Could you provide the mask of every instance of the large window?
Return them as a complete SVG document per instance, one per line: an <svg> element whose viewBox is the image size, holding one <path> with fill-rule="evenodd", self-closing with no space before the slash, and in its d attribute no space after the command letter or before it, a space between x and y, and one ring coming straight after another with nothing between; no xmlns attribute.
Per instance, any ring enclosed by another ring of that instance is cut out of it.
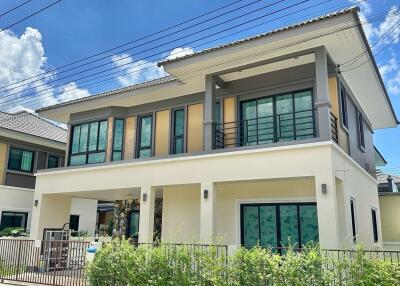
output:
<svg viewBox="0 0 400 286"><path fill-rule="evenodd" d="M297 140L311 138L315 136L314 123L314 118L312 92L310 89L305 91L293 92L290 93L245 101L241 103L241 126L242 132L241 145L255 145L275 142Z"/></svg>
<svg viewBox="0 0 400 286"><path fill-rule="evenodd" d="M122 119L115 119L114 124L113 144L113 148L112 159L114 161L122 160L123 142L124 124L124 120Z"/></svg>
<svg viewBox="0 0 400 286"><path fill-rule="evenodd" d="M55 155L50 155L49 153L47 160L47 167L48 169L55 168L59 167L59 156Z"/></svg>
<svg viewBox="0 0 400 286"><path fill-rule="evenodd" d="M353 198L350 199L350 203L351 221L352 231L353 241L356 242L357 238L356 214L355 201L355 199Z"/></svg>
<svg viewBox="0 0 400 286"><path fill-rule="evenodd" d="M152 151L153 141L152 143L153 135L153 116L151 115L146 115L144 116L140 116L139 119L139 127L138 125L139 130L138 135L139 133L138 140L137 157L140 158L144 158L152 156Z"/></svg>
<svg viewBox="0 0 400 286"><path fill-rule="evenodd" d="M99 121L77 125L73 126L72 133L72 137L70 151L70 158L69 165L78 165L96 163L104 162L105 160L106 149L107 139L107 129L108 125L106 120L102 121Z"/></svg>
<svg viewBox="0 0 400 286"><path fill-rule="evenodd" d="M21 148L10 147L9 153L8 164L8 169L11 170L19 171L24 172L33 172L34 158L34 152L29 150L19 149Z"/></svg>
<svg viewBox="0 0 400 286"><path fill-rule="evenodd" d="M347 100L347 93L344 87L342 86L341 85L340 94L341 112L341 119L342 125L346 128L348 128L348 119Z"/></svg>
<svg viewBox="0 0 400 286"><path fill-rule="evenodd" d="M2 230L9 227L17 227L26 228L27 224L27 220L28 214L24 212L8 212L4 211L1 213L0 230Z"/></svg>
<svg viewBox="0 0 400 286"><path fill-rule="evenodd" d="M241 242L244 247L252 247L256 245L274 247L286 247L290 245L297 247L302 246L310 242L319 242L317 212L316 204L312 203L296 204L289 204L245 204L241 205Z"/></svg>
<svg viewBox="0 0 400 286"><path fill-rule="evenodd" d="M185 130L185 110L184 108L181 108L173 110L173 117L172 144L172 154L177 154L184 153L185 148L184 142L185 142L184 138Z"/></svg>
<svg viewBox="0 0 400 286"><path fill-rule="evenodd" d="M364 128L364 122L362 114L358 110L357 115L357 124L358 128L357 129L358 139L359 147L363 150L365 150L365 145Z"/></svg>
<svg viewBox="0 0 400 286"><path fill-rule="evenodd" d="M378 238L378 233L377 216L376 209L372 208L374 209L371 209L372 220L373 236L374 242L378 242L379 236Z"/></svg>
<svg viewBox="0 0 400 286"><path fill-rule="evenodd" d="M128 216L128 223L127 234L130 238L131 237L137 238L139 233L139 219L140 215L139 211L133 210L135 211L131 211Z"/></svg>

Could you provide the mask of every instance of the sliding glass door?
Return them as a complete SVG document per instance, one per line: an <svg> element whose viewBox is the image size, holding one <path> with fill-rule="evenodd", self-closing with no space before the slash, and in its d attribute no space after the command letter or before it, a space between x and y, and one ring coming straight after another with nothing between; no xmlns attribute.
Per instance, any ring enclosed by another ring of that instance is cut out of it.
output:
<svg viewBox="0 0 400 286"><path fill-rule="evenodd" d="M306 90L304 91L295 92L262 98L259 98L241 102L241 132L240 145L253 145L270 143L275 142L288 141L311 138L314 137L314 122L312 90Z"/></svg>
<svg viewBox="0 0 400 286"><path fill-rule="evenodd" d="M252 247L258 245L272 247L286 247L290 245L297 247L302 246L310 242L319 242L318 233L317 208L315 203L290 203L286 204L247 204L241 205L241 242L244 247Z"/></svg>

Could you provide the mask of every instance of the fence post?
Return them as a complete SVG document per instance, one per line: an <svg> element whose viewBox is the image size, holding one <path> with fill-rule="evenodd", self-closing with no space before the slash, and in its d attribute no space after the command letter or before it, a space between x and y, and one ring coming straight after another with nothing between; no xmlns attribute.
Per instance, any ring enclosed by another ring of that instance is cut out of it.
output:
<svg viewBox="0 0 400 286"><path fill-rule="evenodd" d="M23 241L21 240L19 241L18 250L18 255L17 262L16 275L15 279L18 281L19 272L20 264L21 249L21 245Z"/></svg>

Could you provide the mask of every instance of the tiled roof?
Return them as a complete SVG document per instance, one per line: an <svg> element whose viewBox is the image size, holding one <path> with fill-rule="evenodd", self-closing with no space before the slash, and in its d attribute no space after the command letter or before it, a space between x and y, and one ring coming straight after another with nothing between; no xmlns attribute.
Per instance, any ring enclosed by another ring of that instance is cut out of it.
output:
<svg viewBox="0 0 400 286"><path fill-rule="evenodd" d="M227 47L244 43L250 41L269 36L276 33L295 28L308 24L331 18L337 16L349 13L354 13L359 11L358 7L353 6L348 8L329 13L318 17L280 28L243 39L235 41L225 44L210 48L184 56L173 59L162 61L158 63L158 66L177 61L183 59L196 56ZM161 78L134 85L105 92L74 100L57 104L50 106L41 108L35 111L39 112L56 108L69 105L76 103L83 102L100 98L107 96L114 95L123 92L135 90L163 84L178 80L172 76L167 76Z"/></svg>
<svg viewBox="0 0 400 286"><path fill-rule="evenodd" d="M393 182L397 184L400 183L400 176L392 175L384 173L380 173L382 174L378 174L377 177L378 183L387 183L388 176L391 176L393 180Z"/></svg>
<svg viewBox="0 0 400 286"><path fill-rule="evenodd" d="M67 131L64 129L38 116L33 114L26 111L22 111L15 113L10 113L0 112L0 128L11 130L22 133L35 136L54 141L63 143L67 143Z"/></svg>
<svg viewBox="0 0 400 286"><path fill-rule="evenodd" d="M193 57L207 53L224 48L244 43L250 41L269 36L276 33L283 32L283 31L299 27L308 24L316 22L337 16L348 13L354 13L359 11L359 8L357 6L353 6L327 14L314 18L293 24L263 33L235 41L225 44L210 48L197 52L183 56L172 59L165 60L158 63L159 66L170 63L178 61L184 59Z"/></svg>

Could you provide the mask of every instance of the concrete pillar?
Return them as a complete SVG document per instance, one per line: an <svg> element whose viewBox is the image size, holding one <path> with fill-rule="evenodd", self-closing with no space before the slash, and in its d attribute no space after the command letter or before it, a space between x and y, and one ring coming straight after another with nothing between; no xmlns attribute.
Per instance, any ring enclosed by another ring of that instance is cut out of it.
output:
<svg viewBox="0 0 400 286"><path fill-rule="evenodd" d="M214 120L215 116L215 101L216 81L215 77L210 75L206 75L205 82L205 92L204 115L204 145L205 151L210 151L214 149L215 142L214 138L215 132L215 124Z"/></svg>
<svg viewBox="0 0 400 286"><path fill-rule="evenodd" d="M140 205L139 231L139 243L153 243L154 225L154 221L155 199L155 189L149 186L145 186L141 188Z"/></svg>
<svg viewBox="0 0 400 286"><path fill-rule="evenodd" d="M338 208L335 177L334 175L332 166L328 166L315 177L315 183L316 195L318 218L319 237L321 248L326 249L339 249L341 243L340 240L340 232ZM330 165L328 161L326 165ZM325 184L326 188L322 185Z"/></svg>
<svg viewBox="0 0 400 286"><path fill-rule="evenodd" d="M315 84L316 88L316 95L315 106L317 109L317 134L322 140L326 141L331 140L330 108L331 106L329 98L328 73L327 55L325 47L319 47L315 52L315 64L316 80Z"/></svg>
<svg viewBox="0 0 400 286"><path fill-rule="evenodd" d="M207 244L211 244L214 242L216 234L216 188L215 183L211 182L201 182L200 203L200 237L201 243Z"/></svg>
<svg viewBox="0 0 400 286"><path fill-rule="evenodd" d="M65 223L69 223L71 204L71 197L62 195L43 195L36 193L34 197L34 203L32 211L32 216L30 238L32 239L39 240L43 238L43 230L46 228L61 229ZM37 200L37 205L35 205Z"/></svg>

